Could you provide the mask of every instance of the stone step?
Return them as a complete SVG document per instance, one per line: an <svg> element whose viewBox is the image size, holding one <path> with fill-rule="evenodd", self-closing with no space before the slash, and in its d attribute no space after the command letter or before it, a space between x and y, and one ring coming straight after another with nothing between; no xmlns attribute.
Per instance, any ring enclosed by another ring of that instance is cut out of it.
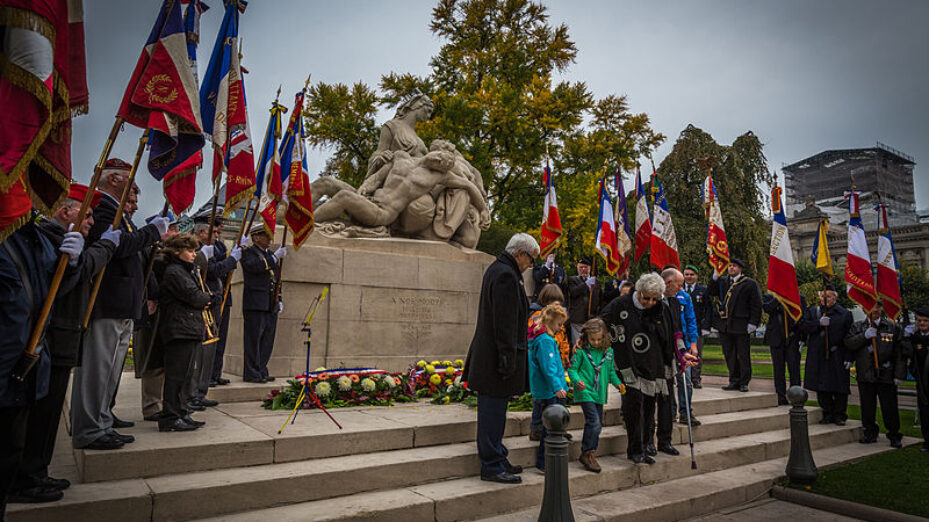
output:
<svg viewBox="0 0 929 522"><path fill-rule="evenodd" d="M577 522L593 521L604 522L632 520L645 522L689 519L753 501L768 494L773 485L784 477L787 456L698 475L677 478L644 487L608 492L581 498L572 492L572 508ZM853 442L814 450L813 455L818 468L822 469L855 461L873 455L894 450L886 445L864 445ZM535 522L539 517L540 504L520 511L479 519L485 522ZM918 439L904 438L904 445L920 444Z"/></svg>
<svg viewBox="0 0 929 522"><path fill-rule="evenodd" d="M523 483L516 485L504 485L482 481L476 475L374 492L360 492L339 498L331 498L257 510L247 507L240 513L218 513L206 520L306 520L306 513L327 513L325 520L391 520L392 513L403 512L405 521L438 521L469 520L532 508L536 518L543 493L544 476L533 469L522 473ZM789 450L789 429L701 442L696 447L697 470L692 470L689 456L685 453L676 457L659 454L654 465L635 465L624 457L608 456L599 459L604 471L598 474L587 472L574 459L569 465L570 492L574 498L587 497L618 490L641 491L642 487L691 476L699 480L717 471L739 466L756 466L767 461L784 457ZM858 437L859 427L851 424L845 427L817 424L810 427L811 446L815 449L846 445ZM396 498L409 503L410 511L408 515L395 502L379 509L377 498ZM158 510L159 498L156 492L155 503L155 521L166 515L172 519L185 519L182 512L163 513ZM512 448L510 457L525 458L523 449L529 449L530 459L534 459L534 447ZM328 506L340 506L337 510L327 512ZM354 470L346 470L347 474L358 476ZM403 470L398 470L394 477L402 476ZM782 462L779 466L781 474L785 466Z"/></svg>
<svg viewBox="0 0 929 522"><path fill-rule="evenodd" d="M208 424L192 433L158 433L156 424L142 421L137 410L120 404L117 411L121 418L136 421L136 426L120 431L137 439L118 451L74 450L75 458L82 482L107 481L304 460L474 441L476 432L476 410L460 405L437 406L426 403L408 403L389 408L336 409L330 412L345 429L339 430L321 411L300 412L295 421L278 434L287 413L264 410L255 402L222 404L194 416ZM776 404L776 394L755 392L742 393L717 390L698 390L693 405L697 418L708 419L717 414L723 414L713 423L730 427L710 433L714 428L712 423L700 428L707 438L736 434L725 430L756 429L739 423L739 411L748 413ZM530 412L509 412L505 436L528 435L531 417ZM617 425L621 422L618 394L613 394L605 410L605 426ZM583 428L583 417L579 407L573 406L569 429L575 430ZM677 430L686 433L686 426L678 426ZM681 441L679 433L674 440Z"/></svg>
<svg viewBox="0 0 929 522"><path fill-rule="evenodd" d="M270 394L272 390L279 389L287 385L287 378L278 378L274 381L266 383L251 383L245 382L241 376L227 375L223 376L231 381L229 384L209 388L207 395L208 398L219 401L221 403L262 401Z"/></svg>
<svg viewBox="0 0 929 522"><path fill-rule="evenodd" d="M94 509L126 499L102 498L100 507L95 504L96 486L105 489L117 484L143 484L151 496L136 500L149 502L148 517L154 520L180 520L290 503L311 501L377 490L389 483L393 487L417 487L432 482L479 475L479 464L474 443L470 441L427 447L418 447L318 459L160 476L151 478L77 485L68 490L65 505L69 510ZM769 443L767 430L779 430L784 438L787 415L786 408L772 408L703 416L705 425L694 428L698 451L712 456L719 452L720 441L710 438L730 436L737 431L756 430L737 447L786 443L776 437ZM514 436L506 439L511 461L529 468L534 464L537 445L518 430L520 422L513 420ZM599 454L625 453L626 435L623 426L608 426L602 431ZM580 454L581 430L573 430L572 460ZM674 432L675 444L686 440L686 426L676 424ZM742 451L754 459L765 458L765 453L756 449ZM434 412L454 413L455 408L433 406ZM616 473L628 476L628 470L617 464ZM591 475L577 470L581 480L592 480ZM828 430L820 430L818 437L829 436ZM818 419L819 410L812 410L811 418ZM624 459L614 459L620 463L627 463L626 468L633 466ZM152 458L169 453L153 451ZM689 470L689 458L680 463ZM54 512L57 503L46 508ZM180 463L176 453L171 460ZM718 462L727 462L726 458L719 457ZM399 412L391 411L395 419ZM486 483L471 479L482 485Z"/></svg>

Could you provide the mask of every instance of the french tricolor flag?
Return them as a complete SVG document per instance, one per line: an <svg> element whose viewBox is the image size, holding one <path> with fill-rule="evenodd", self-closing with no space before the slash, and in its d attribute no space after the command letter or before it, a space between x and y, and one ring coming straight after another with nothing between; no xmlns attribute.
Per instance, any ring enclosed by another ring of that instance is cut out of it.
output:
<svg viewBox="0 0 929 522"><path fill-rule="evenodd" d="M653 208L652 230L650 246L650 262L660 269L667 265L671 265L680 268L680 264L676 236L673 226L672 219L662 186L655 173L653 175L652 190L655 194L655 202Z"/></svg>
<svg viewBox="0 0 929 522"><path fill-rule="evenodd" d="M282 184L281 179L280 156L278 150L278 141L281 135L281 115L288 110L275 100L270 110L271 114L259 157L259 163L256 172L256 191L255 196L258 200L258 210L268 234L273 237L275 229L278 204L282 198Z"/></svg>
<svg viewBox="0 0 929 522"><path fill-rule="evenodd" d="M895 322L902 309L900 274L892 237L889 228L889 223L887 219L886 205L882 202L877 207L881 224L879 226L877 268L877 292L881 299L886 314Z"/></svg>
<svg viewBox="0 0 929 522"><path fill-rule="evenodd" d="M781 201L782 188L775 186L772 191L772 207L773 217L767 289L781 304L794 321L798 321L802 314L802 310L798 284L796 273L784 210Z"/></svg>
<svg viewBox="0 0 929 522"><path fill-rule="evenodd" d="M616 226L614 220L614 213L610 198L608 193L604 186L604 180L600 179L600 186L599 220L596 234L595 247L605 261L607 270L611 274L616 274L620 266L620 256L617 247L617 243Z"/></svg>
<svg viewBox="0 0 929 522"><path fill-rule="evenodd" d="M867 312L874 308L877 299L868 246L864 229L860 218L859 207L859 200L860 192L853 189L845 192L845 198L849 200L849 208L850 218L848 228L848 249L844 276L847 283L847 295Z"/></svg>
<svg viewBox="0 0 929 522"><path fill-rule="evenodd" d="M648 207L646 195L641 179L640 171L637 165L635 198L636 198L635 224L634 260L638 260L647 252L650 245L652 232L651 219L651 215Z"/></svg>
<svg viewBox="0 0 929 522"><path fill-rule="evenodd" d="M541 239L540 247L541 257L545 257L557 247L560 242L563 231L558 208L555 188L549 166L546 164L543 177L543 182L546 188L545 193L542 224L540 233Z"/></svg>

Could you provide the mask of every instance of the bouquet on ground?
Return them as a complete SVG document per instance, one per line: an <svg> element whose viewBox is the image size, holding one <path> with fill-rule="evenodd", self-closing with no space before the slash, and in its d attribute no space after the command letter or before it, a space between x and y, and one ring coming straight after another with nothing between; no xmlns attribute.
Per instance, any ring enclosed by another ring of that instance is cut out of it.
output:
<svg viewBox="0 0 929 522"><path fill-rule="evenodd" d="M437 361L428 362L421 360L411 367L408 376L414 387L414 393L417 398L430 398L433 404L448 404L452 402L467 402L473 395L461 378L464 362L459 359L455 361Z"/></svg>
<svg viewBox="0 0 929 522"><path fill-rule="evenodd" d="M373 368L342 368L331 370L324 368L319 368L307 374L300 375L288 381L286 387L280 390L273 390L263 402L263 407L270 410L293 409L305 383L311 387L325 408L334 408L357 406L388 406L395 402L412 402L416 400L413 387L406 375L399 373L394 374L386 371ZM317 408L316 404L308 395L303 401L301 408Z"/></svg>

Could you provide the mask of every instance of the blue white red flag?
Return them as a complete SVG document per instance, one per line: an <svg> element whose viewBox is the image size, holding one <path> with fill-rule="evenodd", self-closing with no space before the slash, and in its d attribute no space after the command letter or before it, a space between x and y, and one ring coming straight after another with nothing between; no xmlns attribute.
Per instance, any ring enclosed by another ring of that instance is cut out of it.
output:
<svg viewBox="0 0 929 522"><path fill-rule="evenodd" d="M894 245L887 218L886 205L882 201L876 208L879 214L879 233L877 247L877 292L881 299L886 314L895 321L902 310L901 281L901 275L898 264Z"/></svg>
<svg viewBox="0 0 929 522"><path fill-rule="evenodd" d="M278 150L278 143L281 133L281 115L288 110L276 101L274 101L270 110L271 114L259 157L259 162L256 172L256 192L255 196L258 201L258 210L263 222L266 231L272 238L275 230L278 204L281 200L281 177L280 158Z"/></svg>
<svg viewBox="0 0 929 522"><path fill-rule="evenodd" d="M850 218L848 228L848 249L844 276L847 283L847 295L867 312L871 310L877 302L877 298L866 235L860 218L859 207L859 200L860 192L853 189L845 192L845 198L849 200L849 208Z"/></svg>
<svg viewBox="0 0 929 522"><path fill-rule="evenodd" d="M188 160L200 152L204 144L196 79L191 68L191 62L197 58L189 54L187 33L184 26L181 1L177 0L164 0L158 17L135 68L117 114L132 125L151 130L149 139L150 149L148 164L149 171L159 181L182 164L192 175L196 169L191 170Z"/></svg>
<svg viewBox="0 0 929 522"><path fill-rule="evenodd" d="M545 187L545 191L542 222L540 236L541 240L540 245L540 255L543 259L556 248L560 242L563 231L558 208L555 187L553 182L553 178L548 163L546 163L543 178L543 183Z"/></svg>
<svg viewBox="0 0 929 522"><path fill-rule="evenodd" d="M652 230L651 221L651 214L648 207L646 193L641 178L640 168L637 165L636 180L636 190L635 194L636 200L635 225L634 260L638 260L648 251L651 241Z"/></svg>
<svg viewBox="0 0 929 522"><path fill-rule="evenodd" d="M784 309L794 321L798 321L803 312L800 297L799 289L784 209L781 202L782 189L776 185L772 191L772 208L773 216L767 285L767 289L782 305Z"/></svg>
<svg viewBox="0 0 929 522"><path fill-rule="evenodd" d="M652 230L650 246L650 263L660 269L671 264L680 269L680 264L676 236L673 226L672 219L662 186L654 172L652 180L652 191L655 195L655 202L653 208Z"/></svg>
<svg viewBox="0 0 929 522"><path fill-rule="evenodd" d="M614 207L614 221L616 229L617 241L617 251L620 261L620 265L616 272L623 274L629 267L631 263L632 245L632 234L629 219L621 168L617 167L614 175L614 179L616 195L616 201Z"/></svg>
<svg viewBox="0 0 929 522"><path fill-rule="evenodd" d="M604 187L605 181L601 178L600 183L599 219L595 238L595 248L605 260L607 271L611 274L616 274L620 266L620 257L617 248L616 226L614 220L614 210L608 192Z"/></svg>
<svg viewBox="0 0 929 522"><path fill-rule="evenodd" d="M285 221L293 236L293 246L298 249L313 230L314 224L312 198L307 167L305 144L305 136L302 113L305 91L300 91L296 96L293 112L280 148L282 185L284 189L284 199L286 206Z"/></svg>
<svg viewBox="0 0 929 522"><path fill-rule="evenodd" d="M725 273L729 263L729 256L728 245L717 192L712 178L708 175L704 183L703 193L704 205L707 221L707 234L706 249L708 253L710 263L713 267L716 274L721 276Z"/></svg>

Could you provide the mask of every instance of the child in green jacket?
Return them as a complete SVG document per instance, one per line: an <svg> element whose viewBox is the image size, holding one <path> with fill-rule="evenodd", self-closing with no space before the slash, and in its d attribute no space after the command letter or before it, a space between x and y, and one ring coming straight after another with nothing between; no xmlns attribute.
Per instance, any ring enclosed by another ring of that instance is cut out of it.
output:
<svg viewBox="0 0 929 522"><path fill-rule="evenodd" d="M601 468L595 457L595 451L598 447L599 437L602 428L603 408L607 401L608 385L613 384L621 394L626 391L614 368L613 352L605 323L599 318L593 318L584 323L571 366L567 371L574 386L573 402L581 406L585 419L581 450L580 461L587 471L600 472Z"/></svg>

